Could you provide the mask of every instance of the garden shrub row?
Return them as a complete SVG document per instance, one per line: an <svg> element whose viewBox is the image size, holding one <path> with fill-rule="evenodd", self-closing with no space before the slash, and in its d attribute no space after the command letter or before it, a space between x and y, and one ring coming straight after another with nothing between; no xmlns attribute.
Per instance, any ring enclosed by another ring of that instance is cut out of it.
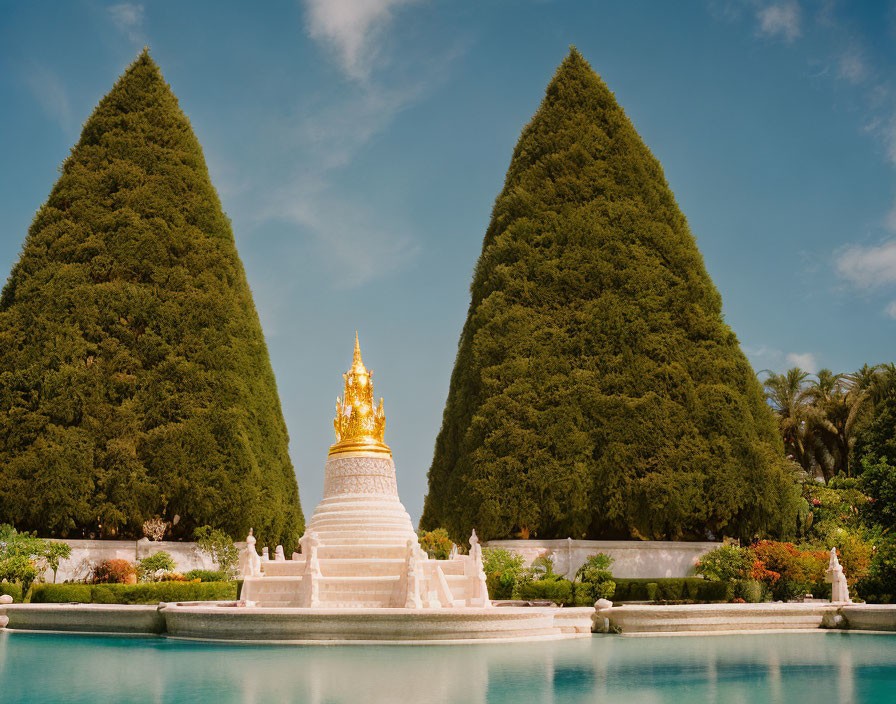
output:
<svg viewBox="0 0 896 704"><path fill-rule="evenodd" d="M164 582L131 585L119 584L48 584L35 586L31 599L31 603L60 603L64 602L118 604L153 604L161 602L235 600L237 591L235 582L185 582L170 581Z"/></svg>
<svg viewBox="0 0 896 704"><path fill-rule="evenodd" d="M602 586L587 582L578 582L574 583L566 579L550 579L528 582L521 586L519 595L521 599L530 601L547 600L567 606L592 606L600 596L595 597L595 586Z"/></svg>
<svg viewBox="0 0 896 704"><path fill-rule="evenodd" d="M616 590L612 601L681 601L724 602L731 601L735 596L734 582L724 581L710 581L693 576L692 578L650 578L634 579L615 578Z"/></svg>
<svg viewBox="0 0 896 704"><path fill-rule="evenodd" d="M723 581L710 581L699 578L673 578L631 579L613 578L617 588L611 598L614 602L637 601L669 601L728 602L738 598L750 603L756 603L764 600L765 594L760 583L755 580ZM519 598L526 600L549 600L562 605L591 606L595 602L594 585L590 583L573 583L565 579L529 581L520 587Z"/></svg>

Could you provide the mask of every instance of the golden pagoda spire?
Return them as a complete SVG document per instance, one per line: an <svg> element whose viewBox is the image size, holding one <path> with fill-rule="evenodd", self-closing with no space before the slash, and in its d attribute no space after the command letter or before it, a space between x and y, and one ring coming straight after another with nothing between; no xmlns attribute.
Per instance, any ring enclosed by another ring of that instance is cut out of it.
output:
<svg viewBox="0 0 896 704"><path fill-rule="evenodd" d="M378 407L374 408L372 374L365 366L362 359L357 331L356 334L352 365L348 372L342 375L345 382L343 399L337 397L336 412L334 423L336 443L330 447L329 455L348 452L370 452L391 454L389 447L383 443L385 420L382 397Z"/></svg>

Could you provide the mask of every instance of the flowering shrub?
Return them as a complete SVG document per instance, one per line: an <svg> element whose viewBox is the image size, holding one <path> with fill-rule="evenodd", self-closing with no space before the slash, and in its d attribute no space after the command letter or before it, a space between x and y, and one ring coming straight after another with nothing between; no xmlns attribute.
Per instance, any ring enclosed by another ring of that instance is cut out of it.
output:
<svg viewBox="0 0 896 704"><path fill-rule="evenodd" d="M136 579L137 569L135 565L123 559L103 560L94 567L92 581L95 583L119 583L124 584Z"/></svg>
<svg viewBox="0 0 896 704"><path fill-rule="evenodd" d="M729 581L744 578L751 565L751 556L749 550L735 545L722 545L701 557L696 566L696 573L711 581Z"/></svg>
<svg viewBox="0 0 896 704"><path fill-rule="evenodd" d="M766 583L776 599L783 600L801 597L808 593L820 593L826 590L824 579L828 559L826 551L810 549L803 550L792 544L769 541L760 541L750 547L753 557L753 564L749 577Z"/></svg>
<svg viewBox="0 0 896 704"><path fill-rule="evenodd" d="M801 533L804 540L829 546L836 545L845 534L861 530L862 514L868 502L868 498L859 488L859 480L837 476L826 485L810 482L803 485L803 492L810 510L804 521Z"/></svg>

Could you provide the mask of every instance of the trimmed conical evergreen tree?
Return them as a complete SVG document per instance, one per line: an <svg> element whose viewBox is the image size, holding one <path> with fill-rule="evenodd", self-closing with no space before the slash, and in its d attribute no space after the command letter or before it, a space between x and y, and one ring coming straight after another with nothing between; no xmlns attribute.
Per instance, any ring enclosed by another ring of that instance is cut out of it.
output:
<svg viewBox="0 0 896 704"><path fill-rule="evenodd" d="M445 526L455 540L465 539L475 527L485 539L533 535L544 538L615 537L675 538L786 533L794 524L796 495L774 419L756 377L721 313L721 301L661 169L604 83L573 48L546 89L546 97L516 146L503 189L496 201L472 284L472 299L460 342L441 430L437 439L421 527Z"/></svg>
<svg viewBox="0 0 896 704"><path fill-rule="evenodd" d="M242 538L252 525L266 543L293 546L304 527L296 480L288 454L288 438L265 341L229 223L210 180L201 147L158 68L145 50L91 114L45 205L37 212L23 250L0 297L0 521L55 536L140 536L141 522L158 514L173 522L172 535L189 539L195 526L209 524Z"/></svg>

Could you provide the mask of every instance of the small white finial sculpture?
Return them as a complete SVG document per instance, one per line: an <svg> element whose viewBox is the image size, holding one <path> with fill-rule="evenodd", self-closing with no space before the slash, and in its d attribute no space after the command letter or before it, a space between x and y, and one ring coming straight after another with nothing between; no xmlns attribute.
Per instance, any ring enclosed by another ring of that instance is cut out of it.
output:
<svg viewBox="0 0 896 704"><path fill-rule="evenodd" d="M825 574L826 581L832 583L832 592L831 601L835 603L852 603L846 579L836 553L836 548L831 548L828 568Z"/></svg>
<svg viewBox="0 0 896 704"><path fill-rule="evenodd" d="M241 560L241 571L244 577L248 576L253 577L261 575L261 559L256 550L256 540L253 529L251 527L246 540L245 558Z"/></svg>
<svg viewBox="0 0 896 704"><path fill-rule="evenodd" d="M264 561L269 561L269 549L266 545L262 550L262 558L260 558Z"/></svg>
<svg viewBox="0 0 896 704"><path fill-rule="evenodd" d="M275 561L285 561L285 557L284 550L282 545L278 545L275 550Z"/></svg>
<svg viewBox="0 0 896 704"><path fill-rule="evenodd" d="M452 542L452 547L448 559L451 560L455 559L458 555L458 549L457 545Z"/></svg>

